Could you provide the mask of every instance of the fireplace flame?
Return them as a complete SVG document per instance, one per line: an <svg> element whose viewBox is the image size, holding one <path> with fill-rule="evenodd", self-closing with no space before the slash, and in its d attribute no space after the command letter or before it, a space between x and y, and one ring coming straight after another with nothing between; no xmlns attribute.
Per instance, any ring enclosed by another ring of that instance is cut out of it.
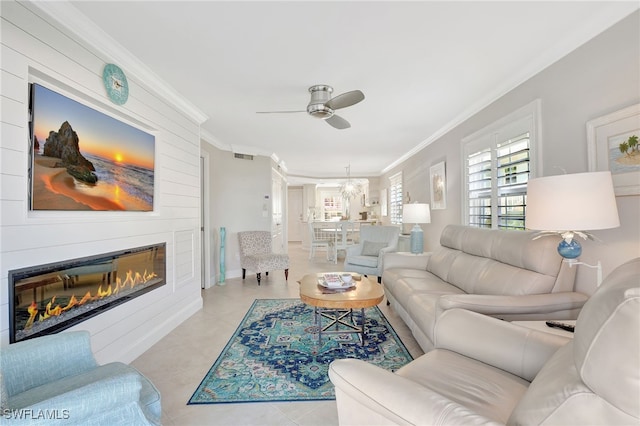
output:
<svg viewBox="0 0 640 426"><path fill-rule="evenodd" d="M30 315L29 319L25 325L25 329L29 329L33 326L33 322L38 312L37 306L34 300L31 304L27 309L27 310Z"/></svg>
<svg viewBox="0 0 640 426"><path fill-rule="evenodd" d="M78 304L78 302L75 296L76 295L72 295L69 302L66 307L62 308L62 310L63 312L68 310L72 308L74 306Z"/></svg>
<svg viewBox="0 0 640 426"><path fill-rule="evenodd" d="M102 290L102 285L100 285L97 291L97 299L102 298L110 296L112 293L111 283L107 288L106 292Z"/></svg>
<svg viewBox="0 0 640 426"><path fill-rule="evenodd" d="M143 274L129 270L126 274L124 281L117 277L115 283L111 283L106 286L104 290L102 284L98 288L94 297L89 290L79 301L73 294L64 308L55 302L57 296L53 296L46 305L43 312L39 314L38 306L34 300L27 309L30 316L24 327L25 331L29 329L33 326L36 316L38 316L38 321L41 322L53 316L58 316L76 306L80 306L88 302L101 299L118 294L120 290L126 287L132 288L139 284L143 284L158 276L155 272L148 273L146 269Z"/></svg>
<svg viewBox="0 0 640 426"><path fill-rule="evenodd" d="M62 307L59 306L61 305L56 305L53 309L52 306L54 302L55 304L55 300L56 296L53 296L51 300L47 303L45 311L46 318L47 317L60 315L62 312Z"/></svg>

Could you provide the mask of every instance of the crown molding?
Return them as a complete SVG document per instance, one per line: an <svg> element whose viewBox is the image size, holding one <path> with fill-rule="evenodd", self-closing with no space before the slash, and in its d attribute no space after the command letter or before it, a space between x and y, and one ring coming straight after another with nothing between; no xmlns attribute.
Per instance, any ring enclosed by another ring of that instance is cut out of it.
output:
<svg viewBox="0 0 640 426"><path fill-rule="evenodd" d="M232 144L226 144L221 142L207 130L200 128L200 136L202 140L220 150L235 153L268 157L275 163L286 173L288 169L283 161L274 153L259 149L253 146Z"/></svg>
<svg viewBox="0 0 640 426"><path fill-rule="evenodd" d="M211 145L220 150L227 151L232 151L231 146L227 144L224 144L221 142L209 132L207 130L200 128L200 135L201 139Z"/></svg>
<svg viewBox="0 0 640 426"><path fill-rule="evenodd" d="M143 85L180 110L193 119L196 123L201 124L209 119L208 116L186 99L123 46L101 29L92 21L69 2L65 1L29 1L28 3L55 21L62 29L81 40L85 44L94 50L107 62L115 63L127 72L127 76L132 76L138 84Z"/></svg>

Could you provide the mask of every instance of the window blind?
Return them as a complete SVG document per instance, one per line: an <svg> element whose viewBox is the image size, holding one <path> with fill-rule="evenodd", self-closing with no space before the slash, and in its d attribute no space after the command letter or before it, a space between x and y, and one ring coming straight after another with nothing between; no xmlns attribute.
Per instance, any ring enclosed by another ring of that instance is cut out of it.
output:
<svg viewBox="0 0 640 426"><path fill-rule="evenodd" d="M498 228L505 229L525 229L525 216L527 185L530 174L530 142L529 131L517 137L498 144L496 149L497 199L497 212Z"/></svg>
<svg viewBox="0 0 640 426"><path fill-rule="evenodd" d="M395 175L394 175L389 178L390 182L389 200L390 214L390 220L392 224L402 224L402 206L403 202L402 187L402 174L401 172Z"/></svg>

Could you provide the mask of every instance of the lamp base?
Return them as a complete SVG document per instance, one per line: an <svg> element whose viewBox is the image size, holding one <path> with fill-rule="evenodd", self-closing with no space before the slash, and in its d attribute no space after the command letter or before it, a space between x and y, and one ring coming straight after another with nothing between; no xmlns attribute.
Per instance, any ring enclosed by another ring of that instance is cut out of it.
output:
<svg viewBox="0 0 640 426"><path fill-rule="evenodd" d="M567 243L564 239L559 244L557 250L562 257L566 259L574 259L578 258L581 254L582 248L579 242L572 238L571 242Z"/></svg>
<svg viewBox="0 0 640 426"><path fill-rule="evenodd" d="M423 239L423 231L421 227L417 224L415 224L411 231L410 240L411 254L419 254L423 253L424 242Z"/></svg>

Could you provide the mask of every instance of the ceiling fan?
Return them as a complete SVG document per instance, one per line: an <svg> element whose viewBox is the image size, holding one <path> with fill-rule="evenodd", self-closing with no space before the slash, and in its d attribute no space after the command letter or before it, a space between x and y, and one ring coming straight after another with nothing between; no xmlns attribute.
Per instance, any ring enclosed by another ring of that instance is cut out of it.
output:
<svg viewBox="0 0 640 426"><path fill-rule="evenodd" d="M335 115L335 110L351 106L360 102L365 98L364 94L359 90L350 91L336 96L332 98L333 87L326 85L314 85L308 89L311 95L309 103L306 110L286 111L259 111L258 114L277 113L292 113L305 112L314 117L322 119L332 126L337 129L346 129L351 127L350 123L341 117Z"/></svg>

